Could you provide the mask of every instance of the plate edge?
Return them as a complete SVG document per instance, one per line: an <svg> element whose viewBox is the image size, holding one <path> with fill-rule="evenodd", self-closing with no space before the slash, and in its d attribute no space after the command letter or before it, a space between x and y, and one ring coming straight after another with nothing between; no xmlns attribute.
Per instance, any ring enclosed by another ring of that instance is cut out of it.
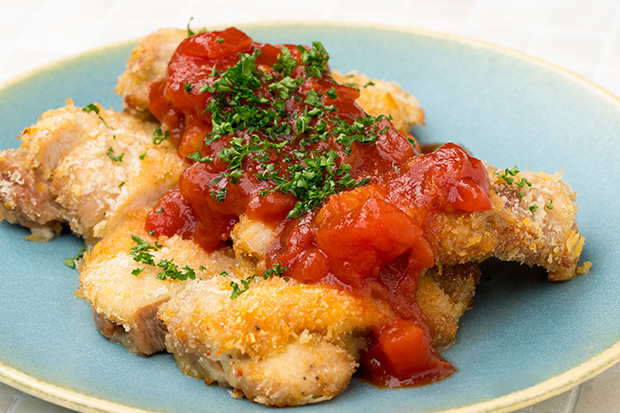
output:
<svg viewBox="0 0 620 413"><path fill-rule="evenodd" d="M217 29L232 25L242 28L273 26L289 27L300 26L310 27L317 26L337 28L369 28L389 32L397 32L440 39L446 39L478 48L489 49L511 57L529 61L539 67L553 71L572 81L578 82L600 96L610 101L620 109L620 98L589 79L542 59L523 52L489 42L461 35L441 32L428 29L386 24L348 21L296 20L273 21L233 23L219 23L210 27ZM508 409L513 410L528 406L562 393L604 371L620 361L620 341L608 349L577 366L559 375L531 387L504 395L497 398L453 409L442 410L443 413L489 412ZM39 379L11 367L0 360L0 381L10 386L42 399L62 406L80 411L150 413L154 411L135 408L111 402L61 387ZM123 40L66 56L29 70L0 83L0 93L20 82L32 76L93 55L129 46L138 42L143 37ZM550 387L547 392L541 390Z"/></svg>
<svg viewBox="0 0 620 413"><path fill-rule="evenodd" d="M36 397L67 408L83 412L142 413L155 413L156 411L147 410L131 407L127 405L112 402L88 395L56 385L34 377L10 366L0 360L0 381L12 387Z"/></svg>

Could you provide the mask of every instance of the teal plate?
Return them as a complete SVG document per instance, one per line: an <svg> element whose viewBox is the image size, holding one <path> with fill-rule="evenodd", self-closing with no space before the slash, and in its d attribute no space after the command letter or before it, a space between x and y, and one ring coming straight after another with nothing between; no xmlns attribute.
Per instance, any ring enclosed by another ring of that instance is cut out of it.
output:
<svg viewBox="0 0 620 413"><path fill-rule="evenodd" d="M305 411L480 411L518 408L557 394L604 370L620 359L620 260L619 249L620 217L614 206L620 204L620 192L615 182L620 174L620 151L616 150L620 133L620 101L583 79L535 59L480 42L430 32L389 28L314 24L276 24L243 27L257 40L266 42L307 43L320 39L331 54L331 67L345 71L356 69L373 77L398 81L405 89L415 94L425 109L427 125L413 130L423 142L452 141L463 144L478 157L498 166L547 171L565 170L565 179L577 191L580 208L578 220L586 242L582 258L594 262L590 274L565 283L548 283L542 270L492 262L484 263L484 279L476 295L477 306L463 317L457 344L444 354L459 370L449 379L424 387L383 391L355 378L343 394L328 402L300 408ZM69 234L45 244L25 241L26 229L0 223L0 380L45 399L79 410L218 411L256 411L268 408L232 398L227 391L179 374L172 357L166 354L149 357L132 356L121 346L107 341L96 331L88 304L73 295L78 285L77 271L66 268L60 258L74 256L83 243ZM90 52L49 66L13 80L0 89L0 148L18 147L16 136L45 110L62 106L69 97L82 106L95 101L121 110L121 100L113 93L116 78L122 71L133 45L126 43Z"/></svg>

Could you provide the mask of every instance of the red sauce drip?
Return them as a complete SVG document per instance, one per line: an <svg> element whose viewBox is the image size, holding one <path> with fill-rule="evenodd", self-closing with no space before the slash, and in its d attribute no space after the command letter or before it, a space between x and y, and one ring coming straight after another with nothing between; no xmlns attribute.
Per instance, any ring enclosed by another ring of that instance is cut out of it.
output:
<svg viewBox="0 0 620 413"><path fill-rule="evenodd" d="M271 247L266 259L268 267L278 262L287 267L285 275L304 283L325 283L372 297L375 301L392 309L394 314L374 331L374 338L361 363L373 383L391 387L418 385L444 378L453 372L452 366L437 353L415 298L420 270L434 266L434 254L424 234L433 230L428 224L434 214L490 209L489 182L485 166L456 145L447 144L430 154L419 155L407 138L386 119L377 121L378 138L373 144L352 143L349 151L332 135L301 148L292 142L279 151L267 150L269 161L284 166L294 158L294 150L326 152L332 149L338 156L336 165L351 164L350 174L355 179L370 178L370 184L331 195L322 206L296 219L285 218L298 201L293 195L275 191L260 195L276 186L274 182L259 179L256 175L265 172L265 161L248 155L243 161L243 176L237 184L222 176L229 164L217 157L223 147L230 147L234 138L250 143L253 135L267 140L264 130L237 131L207 145L204 138L212 131L211 114L204 111L214 97L212 93L199 91L201 86L214 81L213 70L223 71L238 63L240 53L261 52L256 61L257 67L277 81L284 77L273 68L282 47L257 43L236 28L222 31L199 34L183 40L171 59L166 80L151 86L150 109L175 141L182 157L196 152L214 158L212 162L194 162L181 176L178 189L165 196L148 218L146 228L158 234L179 234L185 238L192 238L207 250L214 250L229 239L231 230L242 214L277 226L278 239ZM334 110L324 117L327 132L337 127L331 119L336 116L350 123L366 114L354 101L360 94L355 88L335 83L328 73L319 78L308 76L300 63L289 75L294 79L303 79L294 96L286 99L286 115L281 118L295 131L295 122L301 114L313 108L302 98L311 88L318 92L323 105L333 105ZM268 110L276 99L265 82L253 92L265 100L256 107ZM301 52L289 44L290 56L301 62ZM225 189L225 197L214 196ZM329 92L335 89L337 98Z"/></svg>

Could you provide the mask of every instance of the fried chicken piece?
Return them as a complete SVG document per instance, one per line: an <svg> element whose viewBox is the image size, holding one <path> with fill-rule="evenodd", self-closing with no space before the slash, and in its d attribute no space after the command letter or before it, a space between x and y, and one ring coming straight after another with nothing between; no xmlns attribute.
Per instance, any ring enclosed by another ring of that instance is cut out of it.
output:
<svg viewBox="0 0 620 413"><path fill-rule="evenodd" d="M176 269L183 273L187 272L187 265L195 274L196 279L207 279L219 274L223 271L234 271L243 274L252 270L252 266L235 259L232 250L228 248L208 253L192 241L183 239L177 235L170 238L165 237L157 238L151 236L144 230L144 223L148 208L143 208L131 213L123 224L97 244L92 251L86 254L80 266L80 287L77 294L87 300L92 308L96 326L104 336L127 347L134 353L151 354L164 349L165 327L156 316L159 306L183 290L191 282L197 282L189 278L183 280L157 277L164 271L164 267ZM155 264L167 261L173 265L148 265L134 261L130 249L137 244L131 235L136 235L151 245L161 244L161 249L148 251Z"/></svg>
<svg viewBox="0 0 620 413"><path fill-rule="evenodd" d="M427 224L426 235L431 244L438 265L451 265L482 261L492 256L504 261L515 261L531 266L536 265L547 269L549 281L561 281L571 279L583 271L578 265L584 241L578 230L576 219L577 208L575 192L562 180L560 174L551 175L544 173L519 173L513 177L514 182L528 181L531 185L509 184L497 174L499 170L489 166L490 189L492 210L469 213L441 213L434 216ZM235 251L242 255L257 258L259 265L276 234L275 230L263 223L254 221L242 216L231 234ZM340 194L340 198L364 198L373 195L366 186L347 193ZM362 201L356 199L351 205L356 206ZM348 203L342 199L338 202Z"/></svg>
<svg viewBox="0 0 620 413"><path fill-rule="evenodd" d="M184 374L241 390L248 399L263 404L281 406L296 406L330 399L345 389L356 369L360 354L367 346L371 329L380 325L386 319L399 318L388 308L376 306L372 300L323 284L300 284L278 278L251 280L248 290L231 300L231 280L219 277L199 283L195 283L160 307L159 315L169 331L166 337L167 350L174 354L180 369ZM421 276L418 299L436 344L443 349L453 343L458 325L458 319L469 306L480 275L477 265L469 264L446 269L442 275L435 269L425 271ZM241 285L237 277L232 281Z"/></svg>
<svg viewBox="0 0 620 413"><path fill-rule="evenodd" d="M107 234L123 220L126 212L139 205L154 205L165 192L177 183L185 164L171 144L165 140L158 145L153 144L153 134L156 124L142 121L131 116L94 106L90 113L68 102L66 107L45 112L37 123L23 131L20 149L0 151L0 215L12 223L18 223L31 229L39 239L49 239L59 232L62 223L68 223L74 233L84 237L87 243L92 244Z"/></svg>
<svg viewBox="0 0 620 413"><path fill-rule="evenodd" d="M512 178L510 185L501 175L506 173L489 166L492 210L469 213L437 214L428 226L427 236L435 252L437 261L446 264L453 264L475 261L481 261L492 256L505 261L515 261L531 266L536 265L547 269L549 281L562 281L574 278L580 271L578 264L584 241L578 230L576 222L577 206L575 201L576 193L561 178L561 174L550 175L545 173L519 173Z"/></svg>
<svg viewBox="0 0 620 413"><path fill-rule="evenodd" d="M187 31L178 29L160 29L141 40L134 50L127 64L127 68L119 78L116 93L122 96L124 100L124 105L130 112L148 116L150 87L152 83L164 79L169 61L178 45L187 35ZM351 73L344 75L334 70L332 74L337 82L355 85L360 88L360 96L356 102L370 115L375 116L382 114L392 116L395 127L404 132L408 133L414 125L423 124L424 120L424 113L415 97L407 93L396 83L373 79L363 74Z"/></svg>
<svg viewBox="0 0 620 413"><path fill-rule="evenodd" d="M473 306L473 299L481 274L478 263L468 263L455 265L437 266L422 272L420 276L416 298L437 349L442 351L450 347L455 342L460 319L466 311Z"/></svg>
<svg viewBox="0 0 620 413"><path fill-rule="evenodd" d="M132 113L144 116L148 115L150 87L152 83L162 80L165 76L168 64L179 43L187 36L187 31L170 28L162 28L143 38L133 51L127 63L126 70L120 75L115 91L124 98L123 106Z"/></svg>
<svg viewBox="0 0 620 413"><path fill-rule="evenodd" d="M159 315L170 332L165 339L168 350L174 354L181 369L185 374L241 390L249 399L262 404L281 406L294 406L330 399L345 389L355 369L359 353L366 345L366 334L370 327L379 323L383 316L372 303L334 288L322 285L306 285L275 278L252 283L247 291L231 300L231 280L220 277L192 285L161 307Z"/></svg>
<svg viewBox="0 0 620 413"><path fill-rule="evenodd" d="M5 219L11 223L16 223L30 229L33 234L27 238L31 240L48 240L59 234L62 228L62 219L61 208L54 200L48 181L44 180L35 170L25 167L28 163L28 156L25 151L10 149L0 152L0 221Z"/></svg>

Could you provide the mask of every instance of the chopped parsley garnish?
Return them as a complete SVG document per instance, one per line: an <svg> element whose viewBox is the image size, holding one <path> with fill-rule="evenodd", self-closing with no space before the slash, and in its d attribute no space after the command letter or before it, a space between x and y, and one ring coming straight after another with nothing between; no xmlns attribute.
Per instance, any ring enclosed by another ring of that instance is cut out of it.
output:
<svg viewBox="0 0 620 413"><path fill-rule="evenodd" d="M242 287L240 287L238 283L234 281L229 282L232 289L231 296L230 298L233 299L237 298L240 295L248 290L251 282L257 276L252 276L245 279L240 280Z"/></svg>
<svg viewBox="0 0 620 413"><path fill-rule="evenodd" d="M165 140L169 139L169 132L167 131L162 131L162 129L158 128L153 131L153 136L152 140L153 144L158 145L162 143Z"/></svg>
<svg viewBox="0 0 620 413"><path fill-rule="evenodd" d="M329 56L321 42L315 41L311 44L314 46L310 49L307 49L303 46L299 45L297 48L301 53L301 57L300 59L302 64L305 68L307 74L312 77L321 78L324 73L328 73L327 64Z"/></svg>
<svg viewBox="0 0 620 413"><path fill-rule="evenodd" d="M148 152L143 152L143 153L139 155L139 159L142 160L144 159L147 153Z"/></svg>
<svg viewBox="0 0 620 413"><path fill-rule="evenodd" d="M220 44L225 42L225 39L223 38L218 38L217 40L218 44L219 42Z"/></svg>
<svg viewBox="0 0 620 413"><path fill-rule="evenodd" d="M283 77L287 77L297 66L297 60L291 57L290 50L286 46L282 46L281 50L281 54L278 55L277 59L277 63L273 65L273 69L281 73Z"/></svg>
<svg viewBox="0 0 620 413"><path fill-rule="evenodd" d="M186 157L197 162L205 163L207 162L211 162L215 159L211 158L213 157L207 156L202 157L200 152L194 152Z"/></svg>
<svg viewBox="0 0 620 413"><path fill-rule="evenodd" d="M348 188L354 188L369 183L369 177L356 182L349 173L352 165L346 164L336 165L337 154L333 149L325 154L317 154L313 157L304 158L304 164L298 163L291 163L288 169L290 179L275 176L273 181L280 182L277 186L261 195L265 195L271 191L279 190L285 194L290 193L299 199L293 209L288 213L287 218L296 218L309 210L313 209L322 204L326 197Z"/></svg>
<svg viewBox="0 0 620 413"><path fill-rule="evenodd" d="M514 184L520 188L524 188L526 186L531 187L532 183L525 178L523 178L519 181L515 181L516 175L520 172L517 166L513 166L515 167L509 169L505 169L503 173L494 172L495 175L503 179L505 183L510 184ZM529 209L532 213L537 211L539 207L535 204L529 205ZM517 195L520 199L524 197L523 191L518 191ZM551 202L553 201L550 201L548 209L552 209ZM547 207L547 205L544 206Z"/></svg>
<svg viewBox="0 0 620 413"><path fill-rule="evenodd" d="M271 268L265 271L262 276L254 275L248 277L244 279L239 280L240 284L232 280L229 285L232 289L231 295L230 299L235 299L243 293L249 290L252 281L257 282L262 279L266 280L274 276L281 277L288 266L281 267L281 263L277 263ZM227 277L228 273L224 271L219 275ZM283 278L288 282L288 277Z"/></svg>
<svg viewBox="0 0 620 413"><path fill-rule="evenodd" d="M127 182L123 181L118 185L119 188L125 185L125 183Z"/></svg>
<svg viewBox="0 0 620 413"><path fill-rule="evenodd" d="M91 103L83 108L82 111L87 112L85 113L95 112L95 114L99 115L99 108L93 103Z"/></svg>
<svg viewBox="0 0 620 413"><path fill-rule="evenodd" d="M514 181L514 176L516 176L519 172L519 170L517 166L513 166L515 167L509 169L505 169L503 173L494 172L495 175L501 178L508 184L512 184Z"/></svg>
<svg viewBox="0 0 620 413"><path fill-rule="evenodd" d="M326 95L331 99L335 99L339 96L337 96L337 92L335 88L336 87L332 87L329 91L326 92Z"/></svg>
<svg viewBox="0 0 620 413"><path fill-rule="evenodd" d="M113 161L118 162L122 162L123 156L124 156L124 152L119 155L115 155L114 149L111 147L109 147L107 152L106 155Z"/></svg>
<svg viewBox="0 0 620 413"><path fill-rule="evenodd" d="M525 178L523 178L519 181L515 181L515 176L520 172L517 166L513 166L515 167L509 169L505 169L503 173L494 172L495 175L503 179L505 183L509 185L514 183L516 185L520 188L524 188L526 185L531 188L532 183ZM518 191L517 196L522 199L524 195L522 191Z"/></svg>
<svg viewBox="0 0 620 413"><path fill-rule="evenodd" d="M211 191L211 195L219 202L224 202L225 199L227 194L227 188L221 188L218 190L213 190Z"/></svg>
<svg viewBox="0 0 620 413"><path fill-rule="evenodd" d="M228 193L226 185L239 183L244 177L244 163L249 159L260 162L259 169L254 175L261 181L272 182L275 186L261 192L262 197L275 190L295 196L298 200L294 208L288 213L288 218L296 218L322 204L327 197L338 192L367 184L370 178L354 178L351 174L352 166L343 162L337 151L329 148L310 152L308 147L331 137L343 147L343 153L352 154L352 144L374 144L380 135L385 134L389 127L379 128L379 124L385 117L360 116L342 119L334 114L336 107L322 103L324 96L313 89L302 93L300 86L306 80L295 68L302 66L307 76L321 78L329 72L327 68L328 55L320 42L314 42L312 48L297 46L300 56L299 61L292 57L287 47L282 47L273 68L277 73L266 74L255 63L262 52L256 48L253 53L240 53L238 62L226 70L219 71L213 68L210 77L198 91L212 95L203 113L211 115L212 131L205 137L204 144L211 145L225 136L230 137L216 156L227 164L227 168L218 179L214 179L210 184L215 185L226 179L218 188L210 191L211 196L219 202L224 202ZM305 103L304 109L299 113L286 112L287 103L292 101ZM213 160L197 152L187 157L198 162L209 162ZM336 87L331 87L325 94L326 98L334 99L338 98ZM263 87L271 94L271 99L267 99L258 92ZM272 158L279 154L279 159L275 164ZM288 156L282 156L285 145ZM242 136L236 135L243 130Z"/></svg>
<svg viewBox="0 0 620 413"><path fill-rule="evenodd" d="M87 113L94 112L107 128L112 129L113 129L105 120L99 113L100 111L98 107L93 103L92 103L82 108L82 112L83 111ZM116 136L113 137L116 138Z"/></svg>
<svg viewBox="0 0 620 413"><path fill-rule="evenodd" d="M554 201L550 199L548 204L544 206L548 209L551 210L554 208L552 204L553 202Z"/></svg>
<svg viewBox="0 0 620 413"><path fill-rule="evenodd" d="M63 261L66 266L70 268L75 269L77 260L79 260L83 255L86 250L86 245L84 245L80 250L77 255L71 258L63 258Z"/></svg>
<svg viewBox="0 0 620 413"><path fill-rule="evenodd" d="M288 269L288 266L286 266L282 267L280 262L278 262L271 268L266 270L263 275L263 279L267 279L273 277L273 276L280 277L282 276L284 272Z"/></svg>
<svg viewBox="0 0 620 413"><path fill-rule="evenodd" d="M141 273L145 270L144 266L143 268L137 268L133 270L132 270L131 274L135 276L139 275Z"/></svg>
<svg viewBox="0 0 620 413"><path fill-rule="evenodd" d="M195 18L191 17L188 22L186 27L187 31L187 37L189 37L193 36L198 33L202 33L206 32L206 28L204 28L198 31L199 32L194 32L190 27L191 21Z"/></svg>
<svg viewBox="0 0 620 413"><path fill-rule="evenodd" d="M196 278L195 270L186 265L180 269L173 259L162 259L157 263L155 263L153 254L149 251L159 251L163 246L156 241L153 246L137 235L132 235L132 240L137 244L131 247L130 253L134 261L148 265L158 267L161 271L157 274L156 278L163 280L169 279L174 280L184 280ZM135 268L131 273L136 276L143 272L145 268Z"/></svg>
<svg viewBox="0 0 620 413"><path fill-rule="evenodd" d="M186 27L187 29L187 35L188 37L192 36L196 34L190 27L190 25L192 21L194 18L192 17L191 16L188 22Z"/></svg>

